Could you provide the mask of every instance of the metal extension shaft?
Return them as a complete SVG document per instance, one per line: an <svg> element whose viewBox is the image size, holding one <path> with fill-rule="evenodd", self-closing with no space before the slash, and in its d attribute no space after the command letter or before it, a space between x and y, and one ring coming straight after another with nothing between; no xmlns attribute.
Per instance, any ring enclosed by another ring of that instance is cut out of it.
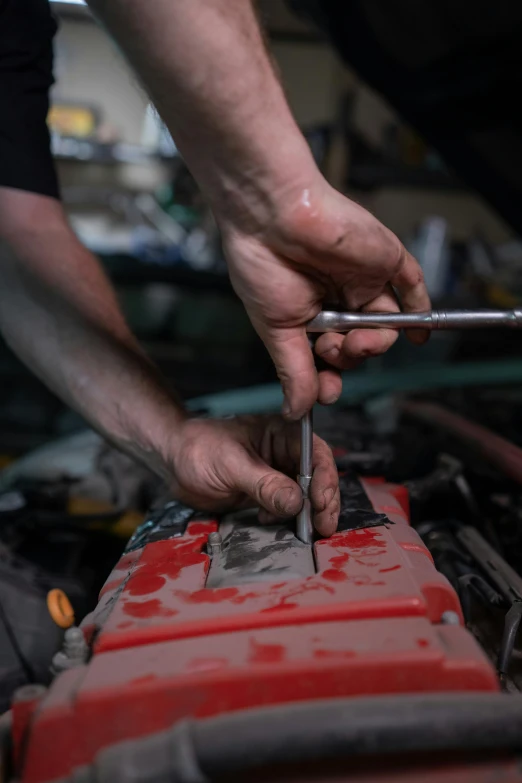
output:
<svg viewBox="0 0 522 783"><path fill-rule="evenodd" d="M301 430L301 434L300 441L301 445L300 462L300 473L298 477L298 482L301 488L303 496L303 506L297 517L297 536L303 543L310 544L312 541L312 519L311 502L309 494L313 467L313 413L311 411L304 415L300 422Z"/></svg>
<svg viewBox="0 0 522 783"><path fill-rule="evenodd" d="M522 328L522 309L504 310L436 310L418 313L379 313L323 311L307 324L308 333L343 332L358 328L391 328L395 329L410 328L418 328L430 330L463 329L501 327Z"/></svg>
<svg viewBox="0 0 522 783"><path fill-rule="evenodd" d="M496 327L522 328L522 309L504 310L436 310L418 313L379 313L323 311L307 324L307 333L344 332L360 328L390 328L394 329L417 328L432 330L487 328ZM297 518L297 536L303 543L311 544L313 535L311 504L309 493L312 474L313 452L313 435L312 412L308 412L301 420L301 444L299 484L303 495L303 507Z"/></svg>

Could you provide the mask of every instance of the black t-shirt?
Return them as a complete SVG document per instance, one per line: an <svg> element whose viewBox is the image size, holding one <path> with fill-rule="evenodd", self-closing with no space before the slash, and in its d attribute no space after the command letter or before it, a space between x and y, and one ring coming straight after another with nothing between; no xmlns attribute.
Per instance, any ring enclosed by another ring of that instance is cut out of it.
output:
<svg viewBox="0 0 522 783"><path fill-rule="evenodd" d="M53 82L52 67L53 63L52 42L57 27L51 13L48 0L0 0L0 185L37 193L57 198L59 193L56 174L50 150L50 141L46 121L49 105L49 89Z"/></svg>

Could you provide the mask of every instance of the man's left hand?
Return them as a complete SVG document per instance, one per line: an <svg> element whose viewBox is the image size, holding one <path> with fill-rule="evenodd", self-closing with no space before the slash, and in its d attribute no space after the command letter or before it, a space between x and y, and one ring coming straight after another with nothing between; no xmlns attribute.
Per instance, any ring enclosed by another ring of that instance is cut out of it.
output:
<svg viewBox="0 0 522 783"><path fill-rule="evenodd" d="M299 468L299 425L285 422L280 416L245 416L231 419L217 420L187 419L172 442L171 468L174 475L174 495L183 502L198 509L217 511L257 505L261 508L259 519L261 523L273 522L280 518L296 516L302 506L302 492L295 479ZM321 535L330 537L336 530L340 506L338 476L331 450L323 440L314 435L313 474L310 491L314 517L314 526Z"/></svg>

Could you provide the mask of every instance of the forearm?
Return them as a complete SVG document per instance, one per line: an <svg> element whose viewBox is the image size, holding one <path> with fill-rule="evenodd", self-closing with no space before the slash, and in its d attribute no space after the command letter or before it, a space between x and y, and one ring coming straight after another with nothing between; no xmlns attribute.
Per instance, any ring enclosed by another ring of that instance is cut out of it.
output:
<svg viewBox="0 0 522 783"><path fill-rule="evenodd" d="M275 196L284 197L285 190L299 181L305 181L307 172L315 168L307 144L297 128L265 48L250 0L207 0L203 3L180 0L89 0L89 4L106 25L134 65L198 182L209 199L217 218L234 214L234 220L249 220L254 212L257 223L271 219Z"/></svg>
<svg viewBox="0 0 522 783"><path fill-rule="evenodd" d="M158 373L141 351L125 324L112 289L95 258L80 245L61 214L61 205L44 198L46 213L26 222L24 231L6 217L5 208L0 216L0 236L3 246L0 267L0 329L8 344L31 369L59 396L116 446L142 461L165 479L168 474L167 455L170 445L168 439L175 437L185 414L164 384ZM41 197L18 193L13 196L31 204L42 205Z"/></svg>

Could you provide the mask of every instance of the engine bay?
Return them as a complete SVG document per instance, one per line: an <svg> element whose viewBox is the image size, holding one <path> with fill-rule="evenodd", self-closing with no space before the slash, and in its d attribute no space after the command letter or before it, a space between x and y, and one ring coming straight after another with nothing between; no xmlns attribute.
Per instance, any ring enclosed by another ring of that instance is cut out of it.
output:
<svg viewBox="0 0 522 783"><path fill-rule="evenodd" d="M0 690L5 710L12 701L14 758L23 761L23 781L76 780L75 769L90 770L85 780L99 781L108 747L119 764L131 739L136 767L145 770L154 738L187 720L231 719L245 710L286 708L344 700L350 709L363 698L414 699L410 706L388 704L388 729L404 707L420 725L428 718L415 710L443 708L433 699L461 694L443 720L465 708L475 715L494 715L496 706L472 700L498 697L501 691L516 694L522 687L521 653L517 633L522 615L522 455L518 389L486 388L409 397L377 399L366 406L317 411L315 429L332 446L340 476L342 506L337 534L308 546L297 540L293 520L260 527L255 510L232 511L223 516L197 512L169 499L159 482L96 439L74 444L83 454L84 467L71 476L71 443L62 442L60 458L45 452L8 469L0 497L2 649ZM74 608L75 626L58 628L47 610L49 592L63 590ZM53 755L47 748L60 735L65 752ZM428 743L416 750L434 751L435 728ZM474 731L454 749L468 748ZM481 724L481 748L489 747ZM228 775L232 768L216 766Z"/></svg>

